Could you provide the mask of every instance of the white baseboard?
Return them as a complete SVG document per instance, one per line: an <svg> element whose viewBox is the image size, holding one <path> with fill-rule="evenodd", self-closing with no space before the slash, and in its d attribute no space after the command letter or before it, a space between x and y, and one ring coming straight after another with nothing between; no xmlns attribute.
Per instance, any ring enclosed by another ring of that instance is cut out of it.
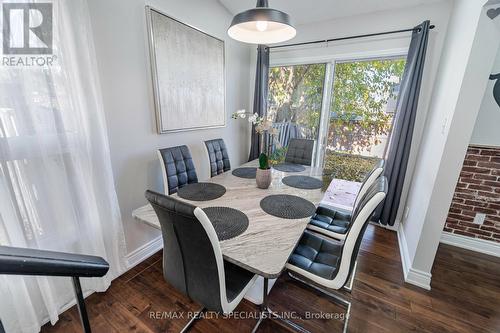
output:
<svg viewBox="0 0 500 333"><path fill-rule="evenodd" d="M500 243L495 242L476 238L473 238L448 232L443 232L441 238L440 242L446 244L482 253L493 256L500 257Z"/></svg>
<svg viewBox="0 0 500 333"><path fill-rule="evenodd" d="M399 248L403 271L406 279L407 272L409 271L409 267L411 267L411 262L407 246L407 244L405 236L404 231L401 224L400 224L397 232Z"/></svg>
<svg viewBox="0 0 500 333"><path fill-rule="evenodd" d="M400 221L396 220L394 225L392 226L388 225L384 225L378 222L376 222L370 221L370 223L379 227L389 230L393 231L398 232L400 223L398 222Z"/></svg>
<svg viewBox="0 0 500 333"><path fill-rule="evenodd" d="M432 274L413 268L408 249L407 244L406 238L404 232L403 226L400 222L397 233L401 259L405 282L409 283L427 290L431 289L431 282Z"/></svg>
<svg viewBox="0 0 500 333"><path fill-rule="evenodd" d="M147 243L135 250L130 253L126 256L127 269L130 269L148 258L163 248L163 240L161 235Z"/></svg>
<svg viewBox="0 0 500 333"><path fill-rule="evenodd" d="M427 290L431 290L431 280L432 276L431 274L414 268L410 268L405 277L405 282L412 284L419 287Z"/></svg>

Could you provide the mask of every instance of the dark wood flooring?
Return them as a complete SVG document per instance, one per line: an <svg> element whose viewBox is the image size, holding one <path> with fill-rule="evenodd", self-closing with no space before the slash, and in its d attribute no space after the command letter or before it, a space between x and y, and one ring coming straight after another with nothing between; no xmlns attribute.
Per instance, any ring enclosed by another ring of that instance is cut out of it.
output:
<svg viewBox="0 0 500 333"><path fill-rule="evenodd" d="M369 225L364 238L358 260L358 268L352 294L352 308L348 332L500 332L500 259L445 245L440 245L433 271L432 290L428 291L404 283L396 233ZM177 292L165 282L162 276L161 256L159 252L114 281L106 293L95 293L86 299L93 332L179 332L188 320L187 318L169 319L159 319L151 318L150 312L171 312L175 314L198 310L199 306ZM270 293L270 307L279 312L292 311L303 319L308 312L316 315L322 312L328 314L341 313L345 311L320 294L283 275L278 281ZM256 321L257 307L244 300L236 310L241 318L206 318L196 323L190 332L250 332ZM42 328L42 332L81 332L79 318L75 306L62 314L55 327L48 324ZM335 319L314 318L293 320L312 332L342 332L342 321ZM290 332L287 328L267 319L260 328L259 332Z"/></svg>

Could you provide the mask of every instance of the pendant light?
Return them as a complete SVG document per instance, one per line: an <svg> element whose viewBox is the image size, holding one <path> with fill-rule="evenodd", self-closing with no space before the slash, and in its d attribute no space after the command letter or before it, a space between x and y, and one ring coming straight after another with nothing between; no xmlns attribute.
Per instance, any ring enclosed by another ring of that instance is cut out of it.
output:
<svg viewBox="0 0 500 333"><path fill-rule="evenodd" d="M275 9L269 8L268 0L258 0L256 8L245 11L238 14L233 18L231 25L228 30L228 35L232 38L241 42L257 44L269 44L283 42L293 38L296 34L296 30L292 25L289 15L281 11Z"/></svg>

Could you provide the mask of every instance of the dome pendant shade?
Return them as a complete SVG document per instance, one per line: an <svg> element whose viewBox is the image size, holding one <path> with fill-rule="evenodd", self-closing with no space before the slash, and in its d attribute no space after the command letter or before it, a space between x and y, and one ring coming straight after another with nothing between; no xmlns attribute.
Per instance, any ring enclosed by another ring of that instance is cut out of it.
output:
<svg viewBox="0 0 500 333"><path fill-rule="evenodd" d="M256 8L245 11L238 14L233 18L231 25L228 30L228 35L234 39L242 42L256 44L270 44L282 42L292 39L296 35L296 31L291 22L289 15L285 13L275 9L268 8L268 0L259 0Z"/></svg>

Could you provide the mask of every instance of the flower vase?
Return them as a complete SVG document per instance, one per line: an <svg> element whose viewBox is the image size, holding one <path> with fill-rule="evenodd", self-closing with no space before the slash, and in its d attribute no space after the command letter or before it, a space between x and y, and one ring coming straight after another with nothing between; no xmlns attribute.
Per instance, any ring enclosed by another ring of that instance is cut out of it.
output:
<svg viewBox="0 0 500 333"><path fill-rule="evenodd" d="M256 175L256 183L258 188L263 189L267 189L270 185L272 181L272 177L271 168L265 169L263 169L257 168Z"/></svg>

